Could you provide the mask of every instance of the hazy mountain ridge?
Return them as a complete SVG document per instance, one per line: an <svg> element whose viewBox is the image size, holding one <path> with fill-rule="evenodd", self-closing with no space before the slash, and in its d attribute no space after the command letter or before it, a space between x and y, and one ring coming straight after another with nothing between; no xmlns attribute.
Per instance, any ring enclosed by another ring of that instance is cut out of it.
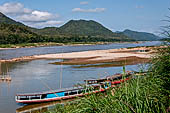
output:
<svg viewBox="0 0 170 113"><path fill-rule="evenodd" d="M127 29L122 32L122 33L127 36L132 38L133 39L137 40L138 41L151 41L160 40L161 38L151 33L143 32L134 31Z"/></svg>

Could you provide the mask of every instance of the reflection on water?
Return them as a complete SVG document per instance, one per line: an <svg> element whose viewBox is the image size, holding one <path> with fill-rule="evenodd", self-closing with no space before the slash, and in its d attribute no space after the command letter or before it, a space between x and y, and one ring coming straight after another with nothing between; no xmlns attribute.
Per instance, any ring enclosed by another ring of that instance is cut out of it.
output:
<svg viewBox="0 0 170 113"><path fill-rule="evenodd" d="M8 66L9 68L8 64L4 63L1 63L0 61L0 84L1 82L5 82L9 84L10 84L11 80L12 80L10 75L9 74Z"/></svg>
<svg viewBox="0 0 170 113"><path fill-rule="evenodd" d="M49 89L43 84L46 83L52 89L59 89L60 87L61 80L60 76L62 73L62 88L65 88L70 87L79 83L83 83L83 80L93 78L91 79L96 79L117 73L121 73L122 71L122 67L97 67L77 68L73 68L73 66L69 65L54 65L50 63L56 62L59 60L48 60L40 59L42 60L25 61L21 62L7 63L1 63L1 67L0 70L1 76L4 75L9 75L12 79L10 83L4 82L0 82L0 113L13 113L20 110L21 109L19 108L24 109L31 106L21 106L15 103L15 95L18 93L31 93L36 92L49 91ZM60 51L61 47L41 47L39 48L23 49L10 50L0 51L0 57L1 59L5 58L9 58L17 56L27 55L31 54L52 53L56 53ZM77 47L75 46L69 47L67 46L63 47L65 52L74 51L88 50L97 49L103 49L120 48L126 46L137 46L137 44L133 45L134 44L126 44L128 45L122 44L115 44L117 45L112 44L110 45L81 46ZM126 65L126 70L136 71L139 69L138 65L128 65L127 67ZM41 110L48 109L48 107L46 108L41 108ZM2 53L4 55L1 57ZM33 52L30 51L33 50Z"/></svg>
<svg viewBox="0 0 170 113"><path fill-rule="evenodd" d="M56 104L64 104L71 101L75 101L75 99L73 100L74 99L70 99L68 100L64 100L52 102L48 102L39 104L27 105L21 107L16 109L16 113L41 113L45 112L50 109L55 107Z"/></svg>

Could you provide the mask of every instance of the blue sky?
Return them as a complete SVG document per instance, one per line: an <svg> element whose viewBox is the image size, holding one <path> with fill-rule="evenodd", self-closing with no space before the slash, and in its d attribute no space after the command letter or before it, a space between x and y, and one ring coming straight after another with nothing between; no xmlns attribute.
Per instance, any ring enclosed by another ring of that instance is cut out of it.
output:
<svg viewBox="0 0 170 113"><path fill-rule="evenodd" d="M160 27L167 23L160 21L167 18L164 16L170 15L169 7L170 9L170 0L0 0L0 11L10 17L27 25L34 27L40 28L50 26L60 26L72 19L79 19L94 20L100 23L113 31L122 31L126 29L156 33L160 31Z"/></svg>

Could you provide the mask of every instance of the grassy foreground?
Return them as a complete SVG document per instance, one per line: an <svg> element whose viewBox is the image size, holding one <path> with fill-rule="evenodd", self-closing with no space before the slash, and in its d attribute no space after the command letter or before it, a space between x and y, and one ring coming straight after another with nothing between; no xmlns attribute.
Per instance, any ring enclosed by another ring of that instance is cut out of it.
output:
<svg viewBox="0 0 170 113"><path fill-rule="evenodd" d="M106 92L106 94L93 94L73 103L68 103L65 105L56 105L56 108L52 109L46 113L165 113L169 111L170 113L170 59L170 45L166 48L158 49L158 53L154 58L153 56L152 64L149 69L150 72L145 76L135 76L134 74L134 79L132 79L126 83L122 83L121 85L114 88Z"/></svg>

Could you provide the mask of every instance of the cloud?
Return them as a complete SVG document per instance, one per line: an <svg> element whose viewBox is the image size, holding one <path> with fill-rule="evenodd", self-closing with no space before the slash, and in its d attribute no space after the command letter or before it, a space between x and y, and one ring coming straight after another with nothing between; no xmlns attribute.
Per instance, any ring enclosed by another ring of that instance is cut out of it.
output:
<svg viewBox="0 0 170 113"><path fill-rule="evenodd" d="M51 21L41 22L40 22L32 24L32 22L28 22L28 25L32 25L30 26L35 27L41 28L49 26L47 27L53 27L55 25L63 24L64 22L65 21L61 21L49 20Z"/></svg>
<svg viewBox="0 0 170 113"><path fill-rule="evenodd" d="M17 17L17 19L22 21L25 22L43 22L47 21L52 20L59 17L59 15L55 14L57 15L52 14L48 12L44 12L35 10L36 11L34 11L29 14L24 14Z"/></svg>
<svg viewBox="0 0 170 113"><path fill-rule="evenodd" d="M87 5L89 3L86 1L84 1L79 3L82 5Z"/></svg>
<svg viewBox="0 0 170 113"><path fill-rule="evenodd" d="M5 14L14 15L27 14L32 12L32 10L27 8L24 8L23 4L19 3L6 3L2 5L0 5L0 11L4 13Z"/></svg>
<svg viewBox="0 0 170 113"><path fill-rule="evenodd" d="M79 8L75 8L71 10L73 11L71 12L83 12L87 13L85 12L90 13L96 13L103 12L107 9L103 8L99 8L91 9L83 9Z"/></svg>
<svg viewBox="0 0 170 113"><path fill-rule="evenodd" d="M41 27L41 25L43 26L47 25L45 26L50 26L54 25L53 26L61 23L61 21L57 21L57 20L59 17L59 15L58 14L54 14L44 11L40 11L27 8L25 8L23 4L19 3L15 3L9 2L10 3L6 3L2 5L0 5L0 12L1 12L20 21L24 22L24 23L33 27L33 26L36 27Z"/></svg>

